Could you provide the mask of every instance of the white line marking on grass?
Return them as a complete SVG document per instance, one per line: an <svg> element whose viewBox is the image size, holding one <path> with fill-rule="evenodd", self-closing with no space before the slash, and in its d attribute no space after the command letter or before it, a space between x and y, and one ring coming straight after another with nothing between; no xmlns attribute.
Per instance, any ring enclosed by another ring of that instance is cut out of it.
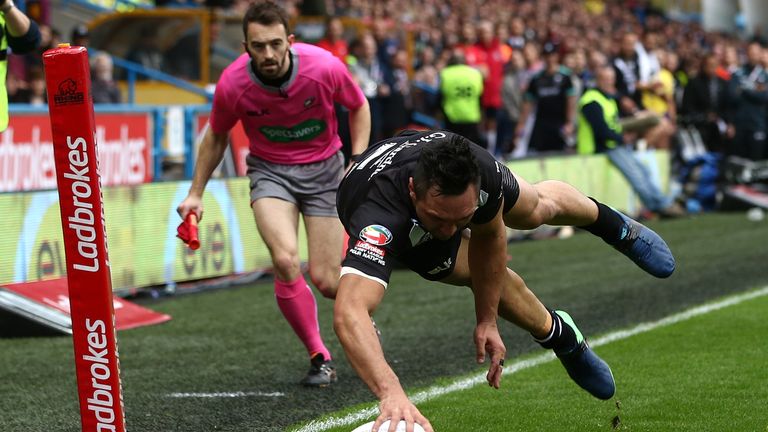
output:
<svg viewBox="0 0 768 432"><path fill-rule="evenodd" d="M282 397L286 395L281 392L246 392L239 391L235 392L227 392L205 393L182 393L180 392L167 394L166 397L177 398L228 398L251 397Z"/></svg>
<svg viewBox="0 0 768 432"><path fill-rule="evenodd" d="M753 299L763 296L768 295L768 285L757 290L727 297L719 301L698 306L653 322L642 323L625 330L614 331L596 339L590 341L590 346L597 347L628 338L632 336L677 323ZM332 428L351 425L367 420L378 415L378 403L341 417L331 417L324 419L311 421L295 432L319 432L326 431ZM435 386L409 395L410 400L415 404L423 403L446 394L471 388L486 381L485 372L478 375L460 380L446 386ZM515 361L506 365L503 374L508 375L546 363L556 358L552 352L547 352L528 359Z"/></svg>

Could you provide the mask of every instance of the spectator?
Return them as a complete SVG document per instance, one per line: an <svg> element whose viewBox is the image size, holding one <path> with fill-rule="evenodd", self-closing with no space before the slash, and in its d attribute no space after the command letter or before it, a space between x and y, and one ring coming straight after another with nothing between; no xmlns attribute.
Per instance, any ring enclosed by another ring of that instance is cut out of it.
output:
<svg viewBox="0 0 768 432"><path fill-rule="evenodd" d="M740 65L739 61L739 57L737 48L733 45L730 44L725 47L722 58L720 67L718 69L718 76L727 81L729 81L733 73L739 69Z"/></svg>
<svg viewBox="0 0 768 432"><path fill-rule="evenodd" d="M540 51L538 44L534 42L527 42L523 49L523 54L526 65L526 70L523 76L524 80L522 83L525 88L536 73L537 74L544 69L545 65L541 58Z"/></svg>
<svg viewBox="0 0 768 432"><path fill-rule="evenodd" d="M73 29L71 33L70 44L74 46L78 46L89 47L90 35L88 27L84 24L77 24Z"/></svg>
<svg viewBox="0 0 768 432"><path fill-rule="evenodd" d="M611 66L604 66L597 70L596 77L598 86L585 92L579 100L579 125L577 143L578 152L582 154L605 153L614 166L622 173L647 209L666 217L675 217L684 215L684 211L671 196L667 196L662 192L646 167L624 143L624 139L619 121L619 110L616 98L615 71Z"/></svg>
<svg viewBox="0 0 768 432"><path fill-rule="evenodd" d="M29 98L26 102L33 106L37 106L39 107L47 105L48 101L47 97L45 75L42 68L38 67L30 69L29 76Z"/></svg>
<svg viewBox="0 0 768 432"><path fill-rule="evenodd" d="M506 43L515 50L522 50L526 43L526 39L524 34L525 30L525 24L523 19L519 17L514 17L511 21L509 25L510 29L510 34Z"/></svg>
<svg viewBox="0 0 768 432"><path fill-rule="evenodd" d="M595 81L593 72L589 69L586 50L582 48L578 48L569 54L571 64L565 64L571 71L572 77L574 81L574 85L577 97L582 95L585 90L595 86Z"/></svg>
<svg viewBox="0 0 768 432"><path fill-rule="evenodd" d="M613 60L613 64L616 76L616 85L618 93L620 110L627 115L631 115L642 109L638 84L640 77L640 71L638 55L636 48L638 42L637 35L632 32L626 32L621 38L618 55Z"/></svg>
<svg viewBox="0 0 768 432"><path fill-rule="evenodd" d="M371 141L379 140L382 135L382 119L384 114L382 98L389 97L391 90L389 86L385 81L385 77L389 72L386 65L382 64L379 60L376 41L371 34L365 34L360 41L360 55L356 58L356 62L349 67L352 74L358 82L370 106L371 114Z"/></svg>
<svg viewBox="0 0 768 432"><path fill-rule="evenodd" d="M728 149L728 154L754 160L768 159L768 150L766 146L766 139L768 115L768 74L760 64L764 48L757 42L751 42L747 49L747 62L740 68L732 74L729 89L731 105L733 112L733 122L735 129L735 136L733 142L733 147Z"/></svg>
<svg viewBox="0 0 768 432"><path fill-rule="evenodd" d="M713 54L706 57L702 65L700 73L685 86L681 112L688 122L697 128L708 151L715 152L724 152L725 139L733 137L734 129L730 122L728 111L728 103L727 99L728 83L718 75L719 58Z"/></svg>
<svg viewBox="0 0 768 432"><path fill-rule="evenodd" d="M434 116L437 109L437 104L439 88L439 72L435 62L435 50L427 44L418 55L416 69L413 76L412 94L413 110L419 112Z"/></svg>
<svg viewBox="0 0 768 432"><path fill-rule="evenodd" d="M0 28L4 32L0 37L0 50L6 53L0 60L0 133L8 127L8 98L6 84L6 80L8 68L7 57L8 47L15 54L22 54L33 51L40 44L40 34L38 26L16 7L13 0L0 1Z"/></svg>
<svg viewBox="0 0 768 432"><path fill-rule="evenodd" d="M531 79L525 94L525 100L523 104L515 135L519 137L523 136L526 122L530 114L535 118L528 146L530 152L561 152L566 150L572 142L576 117L576 96L569 71L560 64L559 46L552 42L547 42L543 49L545 57L546 68Z"/></svg>
<svg viewBox="0 0 768 432"><path fill-rule="evenodd" d="M168 73L172 74L184 79L194 81L200 80L202 76L201 53L201 30L199 26L191 29L181 36L165 53L165 65ZM214 42L218 39L220 28L220 24L215 20L211 20L209 30L209 50L212 50Z"/></svg>
<svg viewBox="0 0 768 432"><path fill-rule="evenodd" d="M479 146L482 142L479 129L482 113L480 100L483 90L483 76L478 70L467 65L463 53L460 49L455 49L448 65L440 72L440 89L441 105L446 123L446 129L453 132L464 136Z"/></svg>
<svg viewBox="0 0 768 432"><path fill-rule="evenodd" d="M668 57L664 51L660 50L648 57L655 59L658 69L654 76L649 81L645 81L641 91L641 98L643 107L659 117L659 124L648 130L643 136L649 148L659 148L666 149L670 148L672 138L676 130L676 125L675 85L675 79L668 67Z"/></svg>
<svg viewBox="0 0 768 432"><path fill-rule="evenodd" d="M343 24L340 18L334 16L328 18L326 21L324 37L316 44L330 52L336 57L339 58L342 62L346 62L346 58L349 53L348 45L344 37L344 29Z"/></svg>
<svg viewBox="0 0 768 432"><path fill-rule="evenodd" d="M412 100L411 83L409 78L407 69L408 63L408 54L404 49L400 49L395 54L391 62L391 67L388 74L385 78L390 90L390 94L386 97L382 98L382 107L385 114L382 120L382 127L384 136L392 136L407 127L410 121L411 110L413 105Z"/></svg>
<svg viewBox="0 0 768 432"><path fill-rule="evenodd" d="M376 44L376 54L379 63L385 67L389 67L392 58L400 47L401 44L399 39L393 33L391 24L383 19L377 17L372 24L372 33L371 33Z"/></svg>
<svg viewBox="0 0 768 432"><path fill-rule="evenodd" d="M136 63L147 69L158 71L165 71L165 63L164 56L157 43L158 37L157 30L154 26L143 30L136 44L126 56L126 60ZM142 80L147 79L146 75L138 74L137 79Z"/></svg>
<svg viewBox="0 0 768 432"><path fill-rule="evenodd" d="M499 42L495 36L493 22L484 19L477 27L478 40L472 50L467 52L466 56L467 64L480 70L484 78L481 104L483 109L482 136L486 142L486 146L490 151L494 151L496 144L499 111L502 103L501 96L504 62L504 55Z"/></svg>
<svg viewBox="0 0 768 432"><path fill-rule="evenodd" d="M511 55L510 61L505 68L505 72L502 83L502 110L499 122L499 135L495 154L500 157L505 158L509 158L514 144L514 130L520 119L525 89L524 83L525 81L525 61L521 50L515 50Z"/></svg>
<svg viewBox="0 0 768 432"><path fill-rule="evenodd" d="M27 82L9 71L6 81L7 94L9 103L28 103L30 99L30 92Z"/></svg>
<svg viewBox="0 0 768 432"><path fill-rule="evenodd" d="M54 40L53 35L53 29L49 26L43 24L38 26L40 37L38 46L31 52L18 57L23 60L23 65L20 67L14 67L14 72L18 74L18 76L26 81L29 80L29 72L35 68L44 68L43 63L42 56L44 52L57 46L58 41Z"/></svg>
<svg viewBox="0 0 768 432"><path fill-rule="evenodd" d="M110 55L102 52L94 56L92 62L92 77L91 92L94 104L118 104L122 102L122 98L120 90L113 78L114 72L113 62Z"/></svg>

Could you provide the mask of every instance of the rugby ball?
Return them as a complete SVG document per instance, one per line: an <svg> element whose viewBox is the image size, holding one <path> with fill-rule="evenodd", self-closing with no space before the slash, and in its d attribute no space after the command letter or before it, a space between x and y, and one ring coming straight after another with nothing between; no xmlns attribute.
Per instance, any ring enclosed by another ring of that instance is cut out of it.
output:
<svg viewBox="0 0 768 432"><path fill-rule="evenodd" d="M352 432L371 432L375 421L370 422L362 425L354 429ZM379 432L388 432L390 424L390 420L386 420L379 428ZM397 425L396 432L406 432L406 422L402 420ZM425 432L424 428L420 425L417 422L414 426L414 432Z"/></svg>

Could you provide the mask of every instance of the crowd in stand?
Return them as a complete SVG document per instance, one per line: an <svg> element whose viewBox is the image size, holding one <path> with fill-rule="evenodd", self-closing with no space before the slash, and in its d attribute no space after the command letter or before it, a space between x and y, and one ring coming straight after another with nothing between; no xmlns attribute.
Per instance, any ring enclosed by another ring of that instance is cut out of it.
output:
<svg viewBox="0 0 768 432"><path fill-rule="evenodd" d="M768 53L759 40L745 41L733 35L705 32L697 24L667 20L662 13L635 1L526 1L488 0L483 2L394 0L377 2L335 0L335 15L356 17L369 24L371 32L346 39L339 20L331 20L327 36L320 44L345 60L361 84L378 119L374 126L375 139L387 136L410 121L403 113L416 111L429 114L465 131L468 123L476 124L481 143L501 157L576 150L579 100L585 90L595 86L596 72L603 64L615 68L619 115L623 118L645 118L647 125L624 136L649 148L670 148L680 125L696 124L709 150L724 151L755 159L768 159L765 140L768 100L764 70L768 65ZM482 74L482 93L473 95L479 99L480 113L455 114L445 105L455 88L441 86L441 76L455 64L466 64ZM410 60L406 52L406 30L414 36L414 56Z"/></svg>
<svg viewBox="0 0 768 432"><path fill-rule="evenodd" d="M625 141L649 148L671 148L682 126L694 125L709 150L756 159L768 159L766 136L768 129L767 50L759 40L745 40L734 35L704 32L698 24L672 21L640 0L587 0L583 1L523 0L385 0L381 1L335 0L326 2L330 16L355 18L366 24L369 32L355 33L338 19L329 19L325 38L318 43L335 54L349 66L370 102L374 119L372 140L388 136L413 123L412 113L419 113L470 136L503 159L543 153L576 151L582 94L596 85L596 74L603 65L614 67L619 117L638 120L639 128L627 127L621 134ZM10 102L45 104L45 93L40 54L60 42L61 36L48 26L41 26L43 38L39 51L11 62L8 84ZM120 102L122 98L113 80L109 58L94 58L94 91L101 102ZM301 1L282 1L289 11L298 15ZM87 29L77 27L70 40L77 44L76 38L87 38ZM229 8L239 8L242 2L233 2Z"/></svg>

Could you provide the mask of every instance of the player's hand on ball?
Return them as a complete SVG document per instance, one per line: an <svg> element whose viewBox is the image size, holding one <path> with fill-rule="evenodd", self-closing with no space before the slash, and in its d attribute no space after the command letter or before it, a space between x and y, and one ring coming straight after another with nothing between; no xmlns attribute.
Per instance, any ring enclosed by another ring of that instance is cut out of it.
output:
<svg viewBox="0 0 768 432"><path fill-rule="evenodd" d="M374 423L372 431L379 431L379 428L385 421L390 420L390 426L387 432L396 432L398 424L403 419L406 423L406 432L414 432L414 421L422 426L425 432L434 432L430 422L420 412L407 397L403 392L402 394L391 396L386 396L382 398L379 405L380 414Z"/></svg>

